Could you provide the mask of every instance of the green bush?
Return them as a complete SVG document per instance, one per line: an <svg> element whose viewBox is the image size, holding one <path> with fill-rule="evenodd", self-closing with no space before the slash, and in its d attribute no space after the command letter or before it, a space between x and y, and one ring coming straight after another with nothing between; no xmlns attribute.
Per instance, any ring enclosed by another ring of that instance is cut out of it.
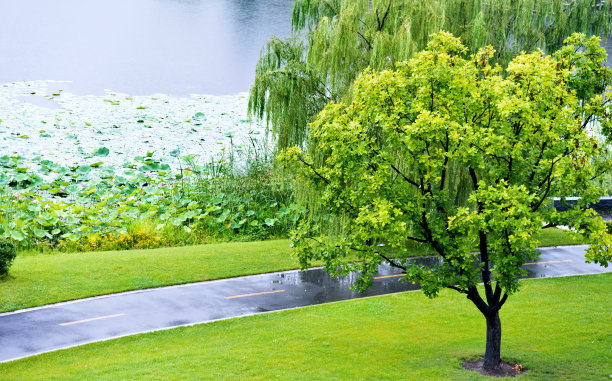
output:
<svg viewBox="0 0 612 381"><path fill-rule="evenodd" d="M12 263L16 256L16 249L13 243L9 241L5 240L0 240L0 276L3 276L7 274L10 267Z"/></svg>
<svg viewBox="0 0 612 381"><path fill-rule="evenodd" d="M247 145L233 146L211 159L200 161L199 157L174 155L178 170L173 171L167 159L157 158L151 152L125 163L123 167L90 166L68 167L45 160L36 162L48 173L58 173L53 181L43 179L37 170L27 170L29 163L19 158L0 157L0 237L8 239L15 244L18 250L31 251L75 251L106 250L199 244L212 242L262 240L273 238L286 238L299 220L305 216L306 210L295 202L293 179L274 165L274 156L264 143L252 139Z"/></svg>

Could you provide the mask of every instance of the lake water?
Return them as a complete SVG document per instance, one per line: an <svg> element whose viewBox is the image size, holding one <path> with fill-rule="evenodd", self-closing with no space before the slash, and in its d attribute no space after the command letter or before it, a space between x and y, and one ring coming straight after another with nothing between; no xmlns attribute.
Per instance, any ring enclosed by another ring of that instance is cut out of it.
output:
<svg viewBox="0 0 612 381"><path fill-rule="evenodd" d="M39 80L73 80L68 90L80 94L103 94L104 89L135 95L146 95L156 93L181 96L193 93L223 95L247 91L253 82L255 65L261 48L271 36L287 37L290 33L290 23L293 0L1 0L0 4L0 83ZM612 38L608 43L608 52L612 51Z"/></svg>
<svg viewBox="0 0 612 381"><path fill-rule="evenodd" d="M246 116L247 96L243 92L248 91L253 81L256 62L262 47L271 36L287 37L291 30L290 21L294 0L0 0L0 106L0 152L29 159L39 156L66 164L87 164L97 160L91 153L102 146L111 150L104 164L119 165L147 152L164 157L173 151L199 156L204 160L221 153L229 146L249 144L253 139L264 136L265 127Z"/></svg>
<svg viewBox="0 0 612 381"><path fill-rule="evenodd" d="M284 37L289 35L293 0L34 0L1 0L0 5L0 83L41 80L68 80L73 82L63 88L76 94L104 94L105 89L135 95L161 93L177 96L184 96L193 93L223 95L248 91L253 81L255 66L261 48L272 35Z"/></svg>
<svg viewBox="0 0 612 381"><path fill-rule="evenodd" d="M242 147L264 136L264 127L246 116L247 92L251 86L260 49L271 36L285 37L290 35L292 0L0 0L0 105L0 152L28 160L40 157L63 164L80 165L93 163L92 152L100 147L106 147L110 153L103 161L105 165L118 166L148 152L155 152L156 157L172 159L167 153L178 150L183 155L195 155L203 161L223 153L227 147Z"/></svg>

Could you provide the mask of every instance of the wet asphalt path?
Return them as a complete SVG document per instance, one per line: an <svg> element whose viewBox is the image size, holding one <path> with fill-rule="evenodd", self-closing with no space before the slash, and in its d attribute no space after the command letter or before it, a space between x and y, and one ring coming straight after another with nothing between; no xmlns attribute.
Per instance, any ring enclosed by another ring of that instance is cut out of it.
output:
<svg viewBox="0 0 612 381"><path fill-rule="evenodd" d="M91 298L0 314L0 363L54 350L112 338L229 318L330 302L418 289L418 285L399 281L402 277L398 270L382 265L372 288L363 294L352 292L349 288L353 281L353 276L333 280L322 269L265 274L144 290ZM612 272L612 267L606 268L584 262L584 252L586 245L541 249L542 254L540 260L525 265L530 278L588 274ZM433 260L425 258L422 263Z"/></svg>

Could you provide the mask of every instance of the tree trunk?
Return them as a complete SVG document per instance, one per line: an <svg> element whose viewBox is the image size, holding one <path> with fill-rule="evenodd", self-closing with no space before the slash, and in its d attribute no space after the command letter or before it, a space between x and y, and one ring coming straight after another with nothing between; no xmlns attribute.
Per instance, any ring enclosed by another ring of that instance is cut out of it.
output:
<svg viewBox="0 0 612 381"><path fill-rule="evenodd" d="M486 348L483 366L484 370L496 370L500 368L501 364L500 350L501 344L501 323L499 318L499 314L496 310L496 312L486 317L487 328L486 341Z"/></svg>

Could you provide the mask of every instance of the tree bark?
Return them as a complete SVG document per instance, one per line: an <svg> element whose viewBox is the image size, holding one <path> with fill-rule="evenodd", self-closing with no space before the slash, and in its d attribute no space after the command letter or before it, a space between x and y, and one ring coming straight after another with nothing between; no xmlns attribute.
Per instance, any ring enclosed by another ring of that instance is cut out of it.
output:
<svg viewBox="0 0 612 381"><path fill-rule="evenodd" d="M483 366L484 370L496 370L500 368L501 364L500 350L501 346L501 324L498 311L486 316L487 329L486 338L486 348Z"/></svg>

